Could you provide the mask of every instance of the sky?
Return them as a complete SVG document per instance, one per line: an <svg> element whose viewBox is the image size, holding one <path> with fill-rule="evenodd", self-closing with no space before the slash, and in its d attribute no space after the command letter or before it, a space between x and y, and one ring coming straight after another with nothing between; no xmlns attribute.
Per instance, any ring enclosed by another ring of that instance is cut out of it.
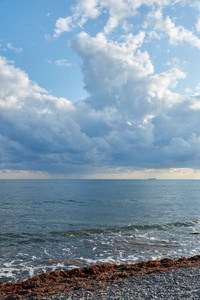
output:
<svg viewBox="0 0 200 300"><path fill-rule="evenodd" d="M93 178L136 179L152 177L163 179L200 179L200 2L194 0L44 0L0 0L0 179L21 178Z"/></svg>

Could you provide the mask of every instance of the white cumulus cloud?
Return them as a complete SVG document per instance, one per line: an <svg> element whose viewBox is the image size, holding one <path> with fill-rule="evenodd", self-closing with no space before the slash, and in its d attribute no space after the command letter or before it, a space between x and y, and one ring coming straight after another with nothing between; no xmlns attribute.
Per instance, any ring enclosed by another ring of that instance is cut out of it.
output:
<svg viewBox="0 0 200 300"><path fill-rule="evenodd" d="M121 0L117 1L109 0L78 0L74 8L74 13L70 16L64 17L66 18L61 17L56 21L55 30L55 37L59 36L63 32L69 31L78 26L82 28L83 25L90 19L95 19L105 12L107 12L109 16L108 20L104 28L104 33L109 34L113 30L120 24L124 27L124 20L131 17L136 15L138 13L138 9L143 5L150 7L154 7L154 5L161 7L175 3L171 0Z"/></svg>
<svg viewBox="0 0 200 300"><path fill-rule="evenodd" d="M193 32L189 30L184 28L182 25L176 26L174 22L173 22L168 15L166 18L163 18L162 10L161 9L157 9L150 12L147 17L145 23L145 28L152 26L154 30L162 32L169 36L169 39L170 43L176 46L178 43L185 42L189 44L194 47L197 47L200 51L200 40Z"/></svg>
<svg viewBox="0 0 200 300"><path fill-rule="evenodd" d="M0 169L27 170L64 173L79 172L87 172L87 170L127 168L200 168L199 158L200 148L200 121L199 117L200 103L200 94L184 96L178 93L176 89L179 83L187 78L187 73L180 69L185 59L180 59L177 54L166 58L162 66L156 66L156 55L165 56L167 52L158 51L161 41L165 40L165 48L172 44L175 48L181 43L200 49L200 40L193 32L182 25L177 25L174 19L164 9L169 6L186 5L184 1L160 0L128 0L112 1L99 0L87 1L79 0L74 3L72 14L66 17L61 17L56 21L55 36L59 37L63 32L69 32L76 28L76 33L70 43L71 51L75 51L81 61L81 65L85 87L89 95L87 98L72 103L70 100L53 96L29 79L26 73L4 58L0 56ZM88 20L95 22L98 18L102 18L99 27L87 32L85 26ZM69 60L64 59L47 61L58 66L70 66ZM136 17L142 19L142 23L137 27L133 21ZM183 87L189 93L193 93L188 84ZM155 42L154 48L149 47L151 41ZM140 15L142 9L146 9L146 14Z"/></svg>
<svg viewBox="0 0 200 300"><path fill-rule="evenodd" d="M12 43L7 43L7 48L16 52L19 53L23 52L23 49L21 47L17 48L12 45Z"/></svg>
<svg viewBox="0 0 200 300"><path fill-rule="evenodd" d="M63 59L55 61L55 63L57 66L70 67L71 66L71 62L70 64L66 59Z"/></svg>

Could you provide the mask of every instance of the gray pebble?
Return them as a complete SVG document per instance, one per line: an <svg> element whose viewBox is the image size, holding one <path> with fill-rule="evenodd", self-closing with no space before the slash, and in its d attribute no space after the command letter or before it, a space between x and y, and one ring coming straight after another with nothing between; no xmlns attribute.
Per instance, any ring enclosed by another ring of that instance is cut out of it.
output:
<svg viewBox="0 0 200 300"><path fill-rule="evenodd" d="M139 300L146 299L163 299L172 300L200 299L200 267L196 268L174 270L170 272L164 273L159 273L146 275L142 275L135 277L130 277L123 279L116 283L109 283L105 285L102 289L98 289L94 291L86 290L83 289L75 291L66 292L63 294L55 295L48 298L44 298L40 300L44 300L63 299L74 300L107 299L111 300L124 299L124 300L135 299Z"/></svg>

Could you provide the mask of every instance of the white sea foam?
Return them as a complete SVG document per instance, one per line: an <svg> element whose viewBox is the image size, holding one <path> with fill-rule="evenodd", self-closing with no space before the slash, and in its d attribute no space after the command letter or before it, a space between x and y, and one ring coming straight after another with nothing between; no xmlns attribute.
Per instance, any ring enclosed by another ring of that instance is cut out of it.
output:
<svg viewBox="0 0 200 300"><path fill-rule="evenodd" d="M10 194L10 206L16 206L18 217L25 212L27 216L31 216L31 222L25 217L21 220L16 219L16 212L12 215L5 210L0 216L2 221L0 240L1 257L0 262L0 276L2 281L11 280L18 281L43 272L49 272L53 270L68 269L106 262L117 263L132 263L152 259L158 259L166 257L176 258L184 256L188 257L200 253L199 235L193 234L200 231L200 208L198 204L200 196L199 182L156 181L153 186L149 181L92 181L86 182L80 181L34 182L23 182L23 188L18 182L8 183L8 188L0 189L0 201L3 192ZM137 202L128 201L125 199L137 199ZM76 202L69 202L68 199L76 199ZM62 201L56 201L58 195ZM0 202L2 208L5 202ZM24 187L28 194L24 193ZM171 201L173 195L174 202ZM2 224L11 224L6 226Z"/></svg>

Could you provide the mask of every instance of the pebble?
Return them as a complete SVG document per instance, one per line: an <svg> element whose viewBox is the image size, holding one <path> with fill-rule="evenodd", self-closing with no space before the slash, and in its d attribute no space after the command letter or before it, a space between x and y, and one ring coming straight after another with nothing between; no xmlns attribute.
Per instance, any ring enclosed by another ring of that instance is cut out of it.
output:
<svg viewBox="0 0 200 300"><path fill-rule="evenodd" d="M134 277L130 277L121 280L116 283L110 283L106 284L103 288L94 290L88 290L82 289L75 291L66 292L63 294L55 295L47 298L43 298L40 300L57 300L61 299L70 300L74 300L107 299L112 300L122 299L126 300L133 299L141 300L146 299L163 299L167 300L200 299L200 267L197 268L173 270L169 272L165 273L161 273L142 275Z"/></svg>

